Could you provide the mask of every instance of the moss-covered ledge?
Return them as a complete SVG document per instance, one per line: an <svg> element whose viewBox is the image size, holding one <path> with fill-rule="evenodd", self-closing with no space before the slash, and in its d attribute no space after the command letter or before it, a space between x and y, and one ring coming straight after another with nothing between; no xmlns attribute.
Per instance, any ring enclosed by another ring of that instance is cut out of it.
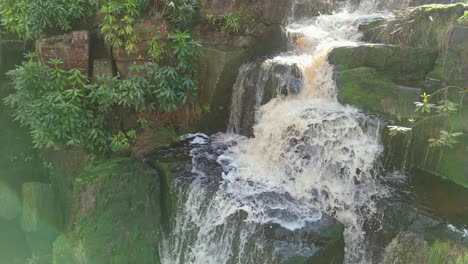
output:
<svg viewBox="0 0 468 264"><path fill-rule="evenodd" d="M98 162L86 167L76 180L74 191L73 226L67 233L60 236L54 244L54 264L71 263L97 263L101 264L110 263L115 264L142 263L155 264L159 263L158 243L161 238L160 224L161 220L160 191L160 181L158 173L153 169L141 162L128 158L119 158L110 160Z"/></svg>

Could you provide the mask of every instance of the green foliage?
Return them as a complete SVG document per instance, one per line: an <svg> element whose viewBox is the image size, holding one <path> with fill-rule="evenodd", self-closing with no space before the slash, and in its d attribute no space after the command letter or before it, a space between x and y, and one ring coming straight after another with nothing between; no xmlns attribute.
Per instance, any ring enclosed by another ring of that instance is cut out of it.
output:
<svg viewBox="0 0 468 264"><path fill-rule="evenodd" d="M148 54L153 61L154 62L159 62L163 57L165 53L165 46L164 42L161 41L161 37L158 35L156 36L155 36L150 40L148 42L149 47Z"/></svg>
<svg viewBox="0 0 468 264"><path fill-rule="evenodd" d="M161 0L163 8L162 12L165 18L176 28L181 30L185 30L190 28L193 24L196 18L197 11L200 7L200 0Z"/></svg>
<svg viewBox="0 0 468 264"><path fill-rule="evenodd" d="M222 15L217 16L211 15L207 15L206 18L207 22L212 25L216 27L217 30L224 32L239 32L241 27L240 24L239 16L235 14L231 13L227 13Z"/></svg>
<svg viewBox="0 0 468 264"><path fill-rule="evenodd" d="M198 86L198 81L195 79L198 68L197 58L201 55L201 45L192 39L188 31L182 31L176 30L175 33L168 35L171 42L172 53L171 64L166 66L160 66L155 62L148 70L148 79L154 88L154 92L159 104L158 110L167 111L175 110L179 106L186 103L188 100L197 96Z"/></svg>
<svg viewBox="0 0 468 264"><path fill-rule="evenodd" d="M100 150L106 143L108 135L102 129L103 120L92 111L88 102L86 90L87 77L78 70L65 71L58 68L60 61L56 60L50 62L54 67L50 67L30 60L8 73L13 81L15 92L4 99L6 104L15 109L15 118L23 126L30 128L35 148L53 147L60 145L96 147Z"/></svg>
<svg viewBox="0 0 468 264"><path fill-rule="evenodd" d="M16 33L20 36L26 38L36 38L44 34L47 30L60 29L66 31L71 29L71 23L84 17L92 15L94 10L94 4L88 0L4 0L0 0L0 7L1 23L8 31Z"/></svg>
<svg viewBox="0 0 468 264"><path fill-rule="evenodd" d="M468 24L468 11L465 11L463 16L459 17L457 21L462 24Z"/></svg>
<svg viewBox="0 0 468 264"><path fill-rule="evenodd" d="M148 0L94 0L99 6L99 11L102 17L101 28L101 32L105 35L105 39L114 46L120 47L124 47L127 53L132 53L137 51L136 43L140 40L134 29L133 25L135 21L141 13L142 9L148 5Z"/></svg>
<svg viewBox="0 0 468 264"><path fill-rule="evenodd" d="M390 126L389 135L394 136L399 133L404 133L411 130L419 125L430 121L434 122L438 119L445 122L444 125L447 128L438 130L437 136L428 139L428 151L435 148L453 148L458 142L458 138L464 134L453 130L462 129L459 127L455 127L456 119L463 119L462 105L466 90L459 87L449 86L439 90L431 95L423 93L422 98L422 102L415 102L415 116L410 119L411 127L409 128L394 126ZM455 90L455 94L459 100L458 103L451 101L449 91L451 90ZM439 94L442 98L437 104L431 103L431 99L438 98Z"/></svg>

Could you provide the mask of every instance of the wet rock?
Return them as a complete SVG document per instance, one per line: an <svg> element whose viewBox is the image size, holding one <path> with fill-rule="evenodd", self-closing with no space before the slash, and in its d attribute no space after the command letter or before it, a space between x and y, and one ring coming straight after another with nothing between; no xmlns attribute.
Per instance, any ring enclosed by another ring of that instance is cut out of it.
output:
<svg viewBox="0 0 468 264"><path fill-rule="evenodd" d="M233 88L230 117L229 120L228 131L248 137L253 137L253 127L256 122L256 112L260 106L266 104L272 99L277 97L298 94L302 87L302 74L298 66L294 64L290 65L282 64L272 61L257 61L243 64L239 70L238 76Z"/></svg>
<svg viewBox="0 0 468 264"><path fill-rule="evenodd" d="M54 259L71 259L75 263L87 263L91 262L106 263L159 263L158 244L160 237L160 220L161 216L160 205L160 180L156 171L142 163L128 158L121 158L106 161L86 167L76 181L74 196L75 206L74 225L66 236L61 236L54 246ZM67 246L59 242L67 240Z"/></svg>
<svg viewBox="0 0 468 264"><path fill-rule="evenodd" d="M350 69L360 67L371 67L376 69L393 80L400 81L414 81L424 79L427 73L432 70L436 58L436 54L428 49L418 48L407 48L390 45L361 45L353 47L340 47L333 49L329 56L329 62L335 65L339 65L344 69Z"/></svg>
<svg viewBox="0 0 468 264"><path fill-rule="evenodd" d="M66 70L75 69L81 69L85 74L89 74L90 70L89 62L90 54L90 37L88 31L74 31L69 34L42 39L36 41L36 49L39 59L43 63L47 63L52 59L59 59L64 63L59 66Z"/></svg>
<svg viewBox="0 0 468 264"><path fill-rule="evenodd" d="M294 231L284 228L277 224L265 224L263 227L263 233L268 245L272 247L280 259L280 263L335 263L343 263L344 255L344 240L343 236L344 226L340 223L328 215L322 214L322 219L314 222L307 222L304 227Z"/></svg>

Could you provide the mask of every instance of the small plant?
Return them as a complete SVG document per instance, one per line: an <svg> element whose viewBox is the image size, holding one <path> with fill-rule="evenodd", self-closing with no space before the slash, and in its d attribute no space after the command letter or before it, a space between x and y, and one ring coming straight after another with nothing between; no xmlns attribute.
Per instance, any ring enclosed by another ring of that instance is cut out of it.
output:
<svg viewBox="0 0 468 264"><path fill-rule="evenodd" d="M431 121L440 120L445 121L446 128L439 131L437 136L428 139L428 151L435 148L453 148L458 142L458 138L464 133L453 131L460 128L454 127L455 121L454 119L458 118L462 119L462 109L463 100L466 90L459 87L451 86L439 90L431 95L424 92L422 96L422 102L415 102L416 109L415 112L415 116L409 119L411 127L389 126L389 135L394 136L398 134L403 134L424 123ZM449 99L449 90L455 90L460 101L454 102ZM431 99L437 98L440 94L442 98L437 104L431 103Z"/></svg>
<svg viewBox="0 0 468 264"><path fill-rule="evenodd" d="M225 13L227 14L219 15L220 16L208 15L206 17L206 21L210 24L216 27L217 30L224 32L239 32L241 27L240 25L240 21L238 16L232 13Z"/></svg>
<svg viewBox="0 0 468 264"><path fill-rule="evenodd" d="M165 46L163 42L161 41L161 37L158 35L149 40L148 43L149 47L148 54L152 60L153 62L157 63L162 60L163 57L165 52Z"/></svg>
<svg viewBox="0 0 468 264"><path fill-rule="evenodd" d="M200 7L200 3L199 0L161 0L162 4L162 12L165 18L176 28L181 30L185 30L191 28L195 20L197 12Z"/></svg>

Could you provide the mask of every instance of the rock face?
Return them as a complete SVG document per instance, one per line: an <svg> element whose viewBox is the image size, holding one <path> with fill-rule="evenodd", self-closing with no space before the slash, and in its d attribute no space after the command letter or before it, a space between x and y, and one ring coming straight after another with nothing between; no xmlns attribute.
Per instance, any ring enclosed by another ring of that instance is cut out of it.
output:
<svg viewBox="0 0 468 264"><path fill-rule="evenodd" d="M51 246L61 227L61 218L57 206L55 193L52 185L48 184L31 182L23 184L23 190L22 194L23 198L23 209L21 221L22 230L26 232L26 239L33 253L39 256L50 252Z"/></svg>
<svg viewBox="0 0 468 264"><path fill-rule="evenodd" d="M40 62L46 63L51 59L61 59L64 63L60 66L67 70L76 68L81 70L88 75L90 71L89 61L90 55L90 37L88 31L75 31L70 34L37 40L36 43L36 49Z"/></svg>
<svg viewBox="0 0 468 264"><path fill-rule="evenodd" d="M463 86L468 80L468 26L456 26L451 29L450 36L447 47L441 54L437 60L433 71L429 75L429 77L439 80L449 85L454 85Z"/></svg>
<svg viewBox="0 0 468 264"><path fill-rule="evenodd" d="M110 78L114 76L114 71L112 63L112 60L108 59L95 59L93 62L93 70L92 77L94 82L98 81L99 77L110 77Z"/></svg>
<svg viewBox="0 0 468 264"><path fill-rule="evenodd" d="M233 13L239 17L241 29L239 32L222 32L214 29L206 23L202 23L194 32L194 37L203 44L203 54L200 60L200 102L211 106L211 112L201 120L200 126L206 132L213 132L224 131L227 126L228 115L231 102L232 88L241 65L256 58L282 51L286 48L287 41L282 28L291 9L292 1L269 0L265 1L251 1L247 0L237 1L230 0L218 1L210 1L206 0L201 2L201 16L212 15L221 15L227 13Z"/></svg>
<svg viewBox="0 0 468 264"><path fill-rule="evenodd" d="M150 47L148 43L154 36L158 36L163 39L165 39L167 35L167 26L163 20L159 18L153 18L140 21L134 24L134 29L139 40L136 44L137 50L131 53L127 53L123 47L112 47L112 56L115 61L118 73L124 78L142 74L144 72L133 72L128 69L132 66L147 66L151 64L151 60L148 53Z"/></svg>
<svg viewBox="0 0 468 264"><path fill-rule="evenodd" d="M64 259L71 263L159 263L158 248L158 242L161 237L160 230L160 180L156 171L145 165L129 158L120 158L86 167L76 181L74 200L74 224L69 233L58 238L54 245L54 263L61 263Z"/></svg>

